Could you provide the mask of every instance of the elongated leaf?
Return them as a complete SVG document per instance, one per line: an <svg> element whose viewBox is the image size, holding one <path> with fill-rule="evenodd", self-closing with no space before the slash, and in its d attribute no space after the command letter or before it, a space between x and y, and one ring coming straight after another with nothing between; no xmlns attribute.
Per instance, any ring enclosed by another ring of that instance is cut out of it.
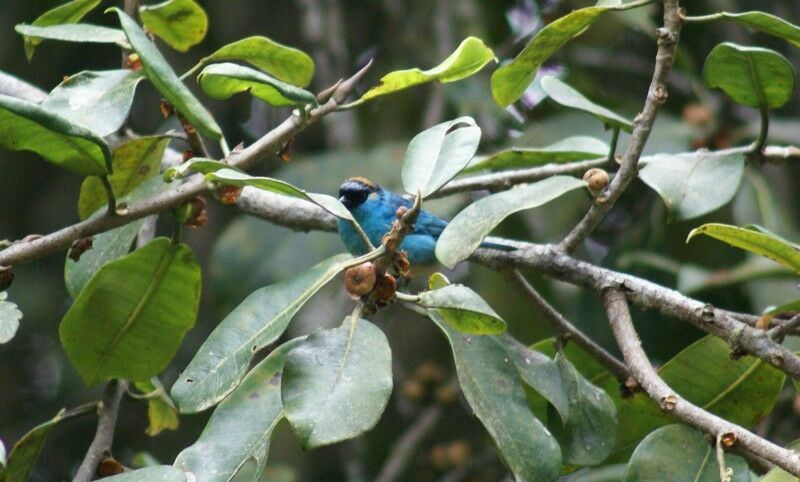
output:
<svg viewBox="0 0 800 482"><path fill-rule="evenodd" d="M265 177L259 177L251 176L245 173L231 169L220 169L205 176L206 181L213 181L228 185L241 186L241 187L248 186L289 196L304 199L314 203L318 205L330 213L340 218L351 220L352 216L345 206L334 197L325 194L311 193L296 187L286 182L276 179Z"/></svg>
<svg viewBox="0 0 800 482"><path fill-rule="evenodd" d="M759 482L796 482L800 481L800 478L794 476L778 467L773 467L763 478L759 479ZM795 440L787 447L796 451L800 448L800 441Z"/></svg>
<svg viewBox="0 0 800 482"><path fill-rule="evenodd" d="M552 100L562 105L584 111L594 116L608 125L628 132L632 131L632 122L627 119L604 107L594 103L588 99L575 89L557 78L552 76L547 76L542 78L541 82L542 88Z"/></svg>
<svg viewBox="0 0 800 482"><path fill-rule="evenodd" d="M709 54L703 68L703 79L708 86L721 89L737 103L753 107L768 108L777 108L783 106L792 97L795 81L795 73L789 61L779 53L771 50L757 47L747 47L727 42L717 45Z"/></svg>
<svg viewBox="0 0 800 482"><path fill-rule="evenodd" d="M34 39L38 42L45 40L55 40L73 42L108 43L112 43L126 49L131 48L124 33L120 30L97 25L87 24L63 24L47 26L41 26L22 24L15 25L16 32L20 33L28 39Z"/></svg>
<svg viewBox="0 0 800 482"><path fill-rule="evenodd" d="M415 195L419 192L424 198L435 192L465 168L476 152L481 136L481 131L472 117L462 117L434 126L416 135L408 145L402 171L403 186L409 194Z"/></svg>
<svg viewBox="0 0 800 482"><path fill-rule="evenodd" d="M169 183L176 179L183 178L195 173L199 173L208 174L226 168L233 169L227 162L206 158L193 158L183 163L166 170L163 175L163 180Z"/></svg>
<svg viewBox="0 0 800 482"><path fill-rule="evenodd" d="M292 318L307 300L344 268L346 262L351 259L348 255L340 255L328 259L291 279L257 290L251 294L222 321L202 345L191 362L172 387L171 395L183 414L198 412L215 405L235 388L245 374L249 363L255 352L275 341L285 330Z"/></svg>
<svg viewBox="0 0 800 482"><path fill-rule="evenodd" d="M19 325L19 321L22 317L22 314L15 303L8 301L7 296L8 296L7 292L3 291L0 294L0 344L6 343L12 339L18 330Z"/></svg>
<svg viewBox="0 0 800 482"><path fill-rule="evenodd" d="M236 94L248 92L255 97L271 105L278 106L311 104L317 105L316 97L312 93L251 68L231 63L221 63L210 65L204 68L197 79L204 92L211 97L218 99L226 99Z"/></svg>
<svg viewBox="0 0 800 482"><path fill-rule="evenodd" d="M5 446L2 441L1 439L0 441L0 469L5 466L7 462L7 456ZM2 474L2 471L0 470L0 474Z"/></svg>
<svg viewBox="0 0 800 482"><path fill-rule="evenodd" d="M581 34L602 14L613 8L608 6L595 6L576 10L543 27L529 42L523 50L511 62L501 66L493 74L491 78L491 86L494 99L500 106L505 107L519 99L534 79L539 68L545 61L571 39Z"/></svg>
<svg viewBox="0 0 800 482"><path fill-rule="evenodd" d="M434 309L449 323L460 332L478 334L494 334L506 331L506 323L479 295L466 286L456 284L420 293L418 303L425 308Z"/></svg>
<svg viewBox="0 0 800 482"><path fill-rule="evenodd" d="M297 86L304 87L308 85L314 73L314 64L312 58L300 50L286 46L262 36L252 36L237 41L224 46L202 60L200 64L232 60L247 62L277 79Z"/></svg>
<svg viewBox="0 0 800 482"><path fill-rule="evenodd" d="M710 482L720 482L720 470L713 447L702 433L691 427L679 423L660 428L648 435L634 451L625 473L624 482L660 482L665 480L665 474L669 474L669 479L677 481ZM751 482L750 472L745 460L738 456L725 454L725 465L732 470L730 482Z"/></svg>
<svg viewBox="0 0 800 482"><path fill-rule="evenodd" d="M158 238L142 248L101 268L82 291L61 322L60 337L68 356L87 385L92 385L111 378L148 379L163 370L175 354L185 334L194 324L198 309L200 292L200 267L190 248L185 245L177 245L164 238Z"/></svg>
<svg viewBox="0 0 800 482"><path fill-rule="evenodd" d="M287 419L292 426L302 447L308 449L352 438L372 428L377 422L386 407L392 388L391 350L383 332L368 321L349 316L339 328L316 331L287 355L281 392Z"/></svg>
<svg viewBox="0 0 800 482"><path fill-rule="evenodd" d="M303 341L299 338L290 341L273 350L270 355L253 368L234 391L216 408L197 441L182 451L175 460L175 466L195 476L198 482L228 482L247 460L254 459L259 468L258 473L262 472L267 458L267 450L273 429L284 416L281 398L281 380L286 354Z"/></svg>
<svg viewBox="0 0 800 482"><path fill-rule="evenodd" d="M473 37L467 37L451 55L440 64L428 70L423 71L417 68L392 72L382 77L379 83L364 94L361 99L365 101L371 99L396 92L414 86L433 81L438 81L442 83L454 82L470 76L476 73L495 58L492 50L484 44L483 40Z"/></svg>
<svg viewBox="0 0 800 482"><path fill-rule="evenodd" d="M696 151L691 153L681 154L659 154L648 157L645 166L640 170L639 177L659 194L672 215L681 220L696 218L715 210L731 201L737 191L744 172L744 155L740 153L716 153L704 151Z"/></svg>
<svg viewBox="0 0 800 482"><path fill-rule="evenodd" d="M703 17L709 19L722 19L731 20L746 26L760 31L783 39L789 42L795 46L800 47L800 27L790 23L783 19L765 12L757 11L749 11L740 13L722 12Z"/></svg>
<svg viewBox="0 0 800 482"><path fill-rule="evenodd" d="M498 152L492 155L480 158L475 158L464 172L473 172L486 169L495 170L524 167L533 167L551 163L565 163L599 158L608 155L609 147L606 143L596 138L587 136L576 136L567 138L545 147L532 148L516 147Z"/></svg>
<svg viewBox="0 0 800 482"><path fill-rule="evenodd" d="M162 95L179 111L185 116L200 133L212 139L219 140L222 136L221 130L212 116L180 80L153 43L135 21L118 8L113 8L119 17L120 23L132 47L140 57L143 67L144 73Z"/></svg>
<svg viewBox="0 0 800 482"><path fill-rule="evenodd" d="M152 395L147 399L149 424L145 432L147 435L156 436L164 430L176 430L179 425L179 421L177 409L164 388L158 377L153 377L149 380L135 382L136 388L146 394ZM158 391L157 395L151 396Z"/></svg>
<svg viewBox="0 0 800 482"><path fill-rule="evenodd" d="M106 71L85 71L74 75L66 79L52 91L42 104L43 107L87 128L100 136L107 136L120 128L128 117L138 83L143 77L139 73L127 69Z"/></svg>
<svg viewBox="0 0 800 482"><path fill-rule="evenodd" d="M47 11L36 19L31 25L41 27L64 24L72 24L76 23L99 4L102 0L72 0ZM35 49L42 41L42 39L25 37L24 46L26 54L29 61L32 59Z"/></svg>
<svg viewBox="0 0 800 482"><path fill-rule="evenodd" d="M104 482L108 481L113 482L187 482L188 480L183 471L173 466L158 465L147 467L104 478Z"/></svg>
<svg viewBox="0 0 800 482"><path fill-rule="evenodd" d="M429 311L429 316L447 336L452 348L461 388L469 404L494 440L503 459L518 481L554 481L558 479L561 467L561 454L558 444L548 430L534 416L527 404L525 393L512 359L512 355L503 344L500 337L491 335L465 335L456 331L437 314Z"/></svg>
<svg viewBox="0 0 800 482"><path fill-rule="evenodd" d="M444 230L436 244L436 257L442 264L452 269L457 263L467 258L480 244L485 237L504 219L515 212L540 206L568 192L585 186L585 182L569 176L555 176L532 184L488 196L468 206L455 217Z"/></svg>
<svg viewBox="0 0 800 482"><path fill-rule="evenodd" d="M112 161L113 171L109 178L116 199L122 199L148 179L158 175L164 152L170 140L167 136L147 136L132 139L116 147L112 154ZM79 216L84 219L106 204L107 200L106 192L99 179L93 177L85 179L81 186L78 207Z"/></svg>
<svg viewBox="0 0 800 482"><path fill-rule="evenodd" d="M111 155L109 147L102 138L84 127L71 122L67 119L36 104L0 94L0 146L15 150L30 150L42 156L54 164L79 174L101 176L110 171Z"/></svg>
<svg viewBox="0 0 800 482"><path fill-rule="evenodd" d="M208 18L204 9L193 0L169 0L153 5L144 5L139 8L139 14L144 28L149 32L159 37L176 50L183 52L187 51L190 47L199 43L204 39L208 29Z"/></svg>
<svg viewBox="0 0 800 482"><path fill-rule="evenodd" d="M704 234L722 241L728 244L768 258L787 267L796 273L800 273L800 246L769 233L746 227L739 227L714 223L708 223L692 230L687 237L687 242L699 234Z"/></svg>

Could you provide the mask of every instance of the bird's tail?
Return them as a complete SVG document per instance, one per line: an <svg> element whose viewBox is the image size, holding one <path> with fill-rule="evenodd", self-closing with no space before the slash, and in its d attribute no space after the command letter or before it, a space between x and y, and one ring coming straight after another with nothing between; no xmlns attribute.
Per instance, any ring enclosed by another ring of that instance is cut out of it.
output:
<svg viewBox="0 0 800 482"><path fill-rule="evenodd" d="M503 251L513 251L519 249L515 246L509 243L509 241L498 238L487 237L480 245L479 247L484 248L493 249Z"/></svg>

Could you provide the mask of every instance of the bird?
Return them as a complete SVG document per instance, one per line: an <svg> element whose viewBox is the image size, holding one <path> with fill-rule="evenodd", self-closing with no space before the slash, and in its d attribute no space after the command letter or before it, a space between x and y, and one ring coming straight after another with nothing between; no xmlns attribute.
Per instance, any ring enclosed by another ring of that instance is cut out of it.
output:
<svg viewBox="0 0 800 482"><path fill-rule="evenodd" d="M398 209L402 207L410 209L413 205L412 201L386 189L364 177L350 177L342 183L339 190L339 200L348 210L361 227L374 246L379 246L384 236L391 228L393 221L397 219ZM425 210L420 210L412 232L406 235L400 245L400 249L406 252L408 260L413 268L438 266L435 254L436 242L449 222ZM369 250L356 229L349 220L338 218L338 231L343 242L350 253L355 256L366 254ZM480 247L509 251L517 248L496 243L484 242Z"/></svg>

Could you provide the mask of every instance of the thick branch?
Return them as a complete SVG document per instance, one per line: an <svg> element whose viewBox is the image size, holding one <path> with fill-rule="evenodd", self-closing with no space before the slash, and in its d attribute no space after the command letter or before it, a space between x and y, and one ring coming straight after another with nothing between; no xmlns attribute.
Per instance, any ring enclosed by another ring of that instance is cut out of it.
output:
<svg viewBox="0 0 800 482"><path fill-rule="evenodd" d="M664 25L658 32L658 48L653 75L643 110L634 120L634 128L626 150L623 156L621 166L606 192L598 198L584 217L573 229L561 243L559 247L566 252L572 252L595 229L604 217L609 212L628 185L638 175L638 163L650 133L660 106L665 102L668 96L666 82L674 60L682 23L678 0L664 0Z"/></svg>
<svg viewBox="0 0 800 482"><path fill-rule="evenodd" d="M121 400L128 386L128 381L110 380L106 386L104 397L99 407L99 416L97 428L94 438L73 480L75 482L89 482L94 479L96 471L105 451L110 451L112 444Z"/></svg>
<svg viewBox="0 0 800 482"><path fill-rule="evenodd" d="M703 430L716 438L724 434L726 438L734 437L735 445L767 460L795 475L800 477L800 454L792 450L781 447L770 442L737 425L727 421L700 408L687 401L677 394L660 378L648 359L633 325L625 296L622 291L616 288L610 288L603 294L612 330L631 373L648 395L666 411L688 424Z"/></svg>

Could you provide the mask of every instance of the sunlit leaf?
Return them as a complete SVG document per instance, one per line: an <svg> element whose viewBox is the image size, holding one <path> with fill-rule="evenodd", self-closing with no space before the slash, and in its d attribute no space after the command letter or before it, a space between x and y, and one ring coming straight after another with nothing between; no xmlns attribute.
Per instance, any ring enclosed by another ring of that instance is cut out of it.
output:
<svg viewBox="0 0 800 482"><path fill-rule="evenodd" d="M161 3L152 5L144 5L139 8L139 14L145 30L159 37L176 50L184 52L204 39L208 29L208 17L202 7L193 0L168 0Z"/></svg>
<svg viewBox="0 0 800 482"><path fill-rule="evenodd" d="M737 191L744 172L744 155L738 152L730 153L720 152L696 151L691 153L681 154L658 154L647 157L645 165L639 172L640 178L660 195L671 214L680 220L692 219L713 211L730 202Z"/></svg>
<svg viewBox="0 0 800 482"><path fill-rule="evenodd" d="M116 147L112 153L112 162L113 172L108 178L111 184L116 199L122 199L145 181L159 174L162 157L170 139L163 136L146 136L132 139ZM78 207L79 216L84 220L107 203L107 194L100 180L95 177L91 177L84 180L81 186Z"/></svg>
<svg viewBox="0 0 800 482"><path fill-rule="evenodd" d="M177 456L174 465L195 476L198 482L226 482L231 479L248 459L255 459L259 474L266 463L268 446L273 429L284 416L281 398L281 380L286 354L303 340L298 338L279 346L249 372L238 387L216 408L196 442L186 448Z"/></svg>
<svg viewBox="0 0 800 482"><path fill-rule="evenodd" d="M1 439L0 442L0 468L4 467L6 465L7 459L6 451L5 446L2 441ZM1 470L0 474L2 474Z"/></svg>
<svg viewBox="0 0 800 482"><path fill-rule="evenodd" d="M223 184L243 187L248 186L289 196L304 199L316 204L335 216L345 219L353 219L349 211L337 198L325 194L311 193L296 187L284 181L272 178L251 176L245 173L231 169L220 169L205 176L206 181L214 181Z"/></svg>
<svg viewBox="0 0 800 482"><path fill-rule="evenodd" d="M600 158L608 155L609 147L606 143L594 137L584 136L573 136L544 147L515 147L498 152L489 156L475 158L464 172L473 172L486 169L495 170L514 168L539 166L550 163L565 163Z"/></svg>
<svg viewBox="0 0 800 482"><path fill-rule="evenodd" d="M44 40L53 40L73 42L106 43L112 43L124 48L130 48L126 36L121 30L97 25L87 24L62 24L47 26L41 26L22 24L15 25L15 30L27 38L40 42Z"/></svg>
<svg viewBox="0 0 800 482"><path fill-rule="evenodd" d="M189 481L183 471L173 466L157 465L158 466L147 467L104 478L104 482L108 481L112 482L185 482Z"/></svg>
<svg viewBox="0 0 800 482"><path fill-rule="evenodd" d="M194 413L210 407L217 403L235 388L245 374L255 352L275 341L285 330L292 318L307 300L344 268L346 262L351 259L348 255L340 255L328 259L288 280L256 290L222 320L196 353L194 358L180 376L172 388L171 395L182 413Z"/></svg>
<svg viewBox="0 0 800 482"><path fill-rule="evenodd" d="M497 335L466 335L455 330L436 313L429 311L429 316L446 335L452 348L461 389L471 408L494 440L503 459L517 480L534 481L557 481L561 468L561 452L558 444L551 434L533 414L528 406L524 390L510 353Z"/></svg>
<svg viewBox="0 0 800 482"><path fill-rule="evenodd" d="M110 378L123 378L137 380L148 379L163 370L175 354L185 334L194 324L198 309L200 293L200 267L190 248L182 244L176 244L165 238L159 238L130 254L103 266L81 292L62 320L59 331L65 351L86 384L90 386Z"/></svg>
<svg viewBox="0 0 800 482"><path fill-rule="evenodd" d="M501 333L506 330L506 323L479 295L466 286L456 284L420 293L418 303L428 309L434 309L449 323L460 332L478 334L492 334Z"/></svg>
<svg viewBox="0 0 800 482"><path fill-rule="evenodd" d="M436 245L436 257L444 265L452 269L459 262L470 256L488 234L504 219L515 212L540 206L568 192L586 186L584 181L568 176L555 176L541 181L485 197L468 206L455 217L444 230Z"/></svg>
<svg viewBox="0 0 800 482"><path fill-rule="evenodd" d="M201 173L205 174L213 172L226 168L230 169L233 167L226 162L207 158L199 158L195 157L177 166L171 167L164 172L163 176L163 180L169 183L176 179L183 178L195 173Z"/></svg>
<svg viewBox="0 0 800 482"><path fill-rule="evenodd" d="M800 273L800 246L770 233L748 227L739 227L714 223L708 223L692 230L687 237L687 242L697 235L702 234L715 238L728 244L771 259L787 267L796 273Z"/></svg>
<svg viewBox="0 0 800 482"><path fill-rule="evenodd" d="M317 105L316 97L312 93L251 68L231 63L219 63L207 66L199 74L197 80L206 95L218 99L226 99L236 94L248 92L255 97L273 106L300 105L306 104Z"/></svg>
<svg viewBox="0 0 800 482"><path fill-rule="evenodd" d="M721 12L703 17L698 17L705 19L720 19L731 20L743 25L783 39L789 42L795 46L800 47L800 27L788 22L782 18L760 11L750 11L738 13Z"/></svg>
<svg viewBox="0 0 800 482"><path fill-rule="evenodd" d="M210 138L217 140L222 137L221 130L212 116L180 80L157 48L135 21L118 8L111 9L118 14L121 26L134 50L140 57L145 75L162 95L182 114L187 118L200 133Z"/></svg>
<svg viewBox="0 0 800 482"><path fill-rule="evenodd" d="M12 339L18 330L19 324L19 320L23 317L22 313L18 308L16 304L7 299L8 294L3 290L0 294L0 344L6 343Z"/></svg>
<svg viewBox="0 0 800 482"><path fill-rule="evenodd" d="M675 424L660 428L648 435L637 447L632 456L625 473L624 482L660 482L664 480L664 475L668 473L671 481L720 482L720 471L714 447L702 433L687 425ZM750 471L746 461L737 455L725 454L725 465L732 470L730 482L751 482Z"/></svg>
<svg viewBox="0 0 800 482"><path fill-rule="evenodd" d="M557 78L553 76L544 76L541 81L542 88L552 100L562 105L584 111L594 116L608 125L628 132L632 131L632 122L627 119L604 107L592 102L575 89Z"/></svg>
<svg viewBox="0 0 800 482"><path fill-rule="evenodd" d="M413 86L433 81L438 81L442 83L454 82L470 76L481 70L484 66L495 58L493 51L485 45L483 41L474 37L467 37L451 55L440 64L428 70L423 71L418 68L391 72L382 77L377 85L369 90L362 96L361 100L368 100L384 95L393 93Z"/></svg>
<svg viewBox="0 0 800 482"><path fill-rule="evenodd" d="M145 432L147 435L156 436L164 430L176 430L179 425L179 421L177 409L157 377L154 377L146 381L136 381L135 385L137 389L150 396L147 400L149 425Z"/></svg>
<svg viewBox="0 0 800 482"><path fill-rule="evenodd" d="M383 332L368 321L349 316L339 328L315 331L287 355L281 390L286 417L292 426L303 448L308 449L352 438L372 428L377 422L385 408L392 390L391 350Z"/></svg>
<svg viewBox="0 0 800 482"><path fill-rule="evenodd" d="M48 10L31 23L33 26L42 27L64 24L72 24L76 23L99 4L102 0L73 0ZM32 38L26 37L24 44L25 52L29 62L32 58L36 47L43 41L38 38Z"/></svg>
<svg viewBox="0 0 800 482"><path fill-rule="evenodd" d="M703 79L708 86L721 89L737 103L753 107L768 108L777 108L782 106L792 98L795 81L795 74L790 62L778 52L760 47L748 47L726 42L718 45L709 53L703 68Z"/></svg>
<svg viewBox="0 0 800 482"><path fill-rule="evenodd" d="M310 56L300 50L283 45L263 36L252 36L233 42L222 47L209 56L202 59L201 64L231 60L247 62L277 79L297 86L304 87L308 85L314 73L314 63Z"/></svg>
<svg viewBox="0 0 800 482"><path fill-rule="evenodd" d="M107 136L120 128L127 118L132 105L135 91L139 82L143 77L137 72L127 69L106 71L84 71L67 78L51 92L41 105L46 109L54 112L73 122L82 125L100 136Z"/></svg>

